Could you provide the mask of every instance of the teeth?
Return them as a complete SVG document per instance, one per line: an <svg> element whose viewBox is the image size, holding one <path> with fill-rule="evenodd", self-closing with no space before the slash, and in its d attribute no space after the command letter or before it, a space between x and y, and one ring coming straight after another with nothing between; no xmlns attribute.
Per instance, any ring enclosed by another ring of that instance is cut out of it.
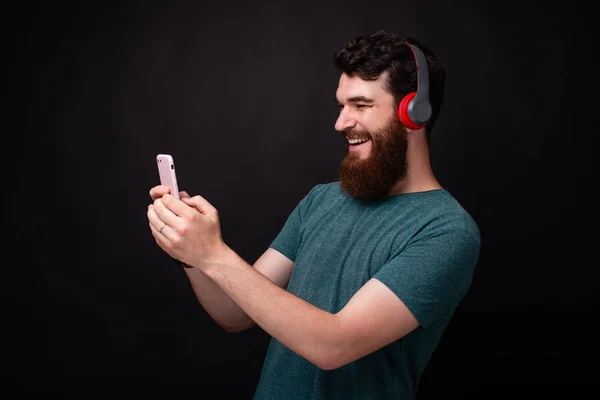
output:
<svg viewBox="0 0 600 400"><path fill-rule="evenodd" d="M356 144L363 143L369 140L370 139L348 139L348 142L351 144Z"/></svg>

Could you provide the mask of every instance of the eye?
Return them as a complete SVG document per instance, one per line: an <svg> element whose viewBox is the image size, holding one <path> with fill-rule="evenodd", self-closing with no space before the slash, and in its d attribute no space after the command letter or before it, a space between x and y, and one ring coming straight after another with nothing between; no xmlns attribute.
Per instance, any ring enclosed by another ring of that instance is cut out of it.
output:
<svg viewBox="0 0 600 400"><path fill-rule="evenodd" d="M362 104L357 104L356 107L358 109L362 109L366 108L371 106L370 105Z"/></svg>

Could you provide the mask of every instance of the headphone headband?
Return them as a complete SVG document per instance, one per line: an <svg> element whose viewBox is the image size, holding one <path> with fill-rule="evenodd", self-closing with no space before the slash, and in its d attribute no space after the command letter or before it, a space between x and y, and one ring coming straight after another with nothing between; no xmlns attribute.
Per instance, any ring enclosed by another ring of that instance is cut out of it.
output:
<svg viewBox="0 0 600 400"><path fill-rule="evenodd" d="M417 74L417 92L407 95L401 102L398 114L402 122L411 129L418 129L426 124L431 117L432 109L429 100L429 82L427 61L425 55L418 47L407 42L403 42L412 52L415 59Z"/></svg>

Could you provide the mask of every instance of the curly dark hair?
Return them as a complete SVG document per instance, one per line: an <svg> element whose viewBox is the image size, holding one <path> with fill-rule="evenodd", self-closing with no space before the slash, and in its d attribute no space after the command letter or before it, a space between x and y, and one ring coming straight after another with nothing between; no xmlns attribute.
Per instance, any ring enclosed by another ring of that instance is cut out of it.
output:
<svg viewBox="0 0 600 400"><path fill-rule="evenodd" d="M350 41L334 53L334 66L348 75L355 74L364 80L375 80L386 71L390 72L386 87L394 97L396 108L404 96L409 93L417 90L417 78L415 57L409 47L403 43L407 42L416 46L424 53L427 60L429 79L429 94L432 110L431 118L426 127L427 139L430 140L431 132L439 114L444 97L445 79L445 70L434 53L428 47L412 37L404 37L380 30L367 37L360 36Z"/></svg>

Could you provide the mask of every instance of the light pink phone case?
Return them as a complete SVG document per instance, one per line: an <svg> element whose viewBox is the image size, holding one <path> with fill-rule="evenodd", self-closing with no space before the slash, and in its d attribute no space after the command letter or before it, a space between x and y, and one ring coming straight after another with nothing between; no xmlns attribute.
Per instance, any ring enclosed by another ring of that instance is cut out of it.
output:
<svg viewBox="0 0 600 400"><path fill-rule="evenodd" d="M179 199L179 191L177 183L175 168L173 159L171 155L167 154L158 154L156 158L159 173L160 181L161 185L169 186L171 190L170 194Z"/></svg>

